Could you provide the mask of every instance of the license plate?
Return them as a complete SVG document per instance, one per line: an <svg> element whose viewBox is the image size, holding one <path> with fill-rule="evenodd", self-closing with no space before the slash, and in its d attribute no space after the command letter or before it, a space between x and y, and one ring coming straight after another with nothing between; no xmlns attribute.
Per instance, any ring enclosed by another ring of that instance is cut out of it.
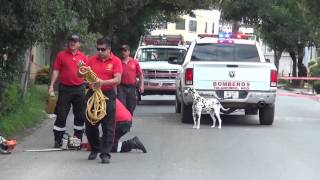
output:
<svg viewBox="0 0 320 180"><path fill-rule="evenodd" d="M237 91L224 91L224 99L238 99L239 97L239 92Z"/></svg>

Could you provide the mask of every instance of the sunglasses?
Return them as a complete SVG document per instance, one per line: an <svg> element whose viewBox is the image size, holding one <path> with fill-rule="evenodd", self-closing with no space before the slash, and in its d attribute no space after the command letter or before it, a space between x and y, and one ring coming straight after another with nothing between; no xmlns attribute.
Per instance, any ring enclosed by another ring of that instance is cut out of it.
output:
<svg viewBox="0 0 320 180"><path fill-rule="evenodd" d="M99 51L103 52L107 50L107 48L97 48L97 51Z"/></svg>

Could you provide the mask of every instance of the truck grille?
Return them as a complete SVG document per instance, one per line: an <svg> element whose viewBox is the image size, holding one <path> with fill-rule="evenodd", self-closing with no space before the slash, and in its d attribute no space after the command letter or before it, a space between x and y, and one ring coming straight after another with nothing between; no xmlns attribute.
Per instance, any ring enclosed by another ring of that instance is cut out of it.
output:
<svg viewBox="0 0 320 180"><path fill-rule="evenodd" d="M175 79L177 75L177 70L143 70L144 74L144 78L147 79Z"/></svg>

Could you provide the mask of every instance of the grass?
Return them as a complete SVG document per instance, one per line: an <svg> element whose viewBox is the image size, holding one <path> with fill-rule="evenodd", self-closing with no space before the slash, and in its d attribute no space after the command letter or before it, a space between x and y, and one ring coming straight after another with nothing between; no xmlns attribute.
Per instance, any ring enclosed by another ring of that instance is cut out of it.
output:
<svg viewBox="0 0 320 180"><path fill-rule="evenodd" d="M16 111L15 111L4 117L0 117L0 135L5 137L10 136L18 132L20 132L27 128L33 127L38 123L45 118L44 107L45 109L47 94L47 86L38 86L32 85L34 86L31 86L27 93L26 97L26 101L18 106L17 105Z"/></svg>

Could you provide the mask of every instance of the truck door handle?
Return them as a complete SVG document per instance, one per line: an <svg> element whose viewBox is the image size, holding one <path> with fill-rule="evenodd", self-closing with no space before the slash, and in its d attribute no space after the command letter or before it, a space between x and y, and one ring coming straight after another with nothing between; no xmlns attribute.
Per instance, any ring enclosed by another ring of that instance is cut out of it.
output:
<svg viewBox="0 0 320 180"><path fill-rule="evenodd" d="M230 67L234 67L232 68L237 67L239 66L237 65L229 65L231 64L225 66Z"/></svg>

